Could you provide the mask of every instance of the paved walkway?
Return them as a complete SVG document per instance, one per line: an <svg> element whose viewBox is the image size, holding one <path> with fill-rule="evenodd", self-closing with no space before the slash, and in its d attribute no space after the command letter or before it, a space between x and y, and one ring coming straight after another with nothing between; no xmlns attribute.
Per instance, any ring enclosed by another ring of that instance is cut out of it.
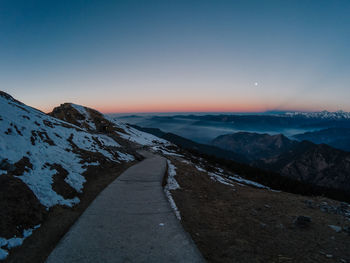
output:
<svg viewBox="0 0 350 263"><path fill-rule="evenodd" d="M47 263L70 262L190 262L203 262L203 259L190 237L183 229L180 223L176 218L165 196L161 185L162 179L166 171L166 160L159 156L148 156L148 158L128 169L102 192L92 203L59 243L47 259Z"/></svg>

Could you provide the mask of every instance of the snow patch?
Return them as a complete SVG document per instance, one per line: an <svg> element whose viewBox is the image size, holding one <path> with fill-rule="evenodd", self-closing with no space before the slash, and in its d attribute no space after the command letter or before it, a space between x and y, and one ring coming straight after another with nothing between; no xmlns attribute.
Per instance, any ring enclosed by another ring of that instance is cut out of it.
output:
<svg viewBox="0 0 350 263"><path fill-rule="evenodd" d="M209 172L208 174L210 178L214 181L216 181L223 184L233 187L234 187L234 185L232 181L219 175L215 173Z"/></svg>
<svg viewBox="0 0 350 263"><path fill-rule="evenodd" d="M263 185L256 182L250 180L244 179L238 176L229 176L229 179L242 183L246 185L254 186L254 187L270 190L272 190L268 187Z"/></svg>
<svg viewBox="0 0 350 263"><path fill-rule="evenodd" d="M119 157L118 160L127 161L125 162L130 162L135 160L134 156L130 155L131 154L123 153L118 151L117 153Z"/></svg>
<svg viewBox="0 0 350 263"><path fill-rule="evenodd" d="M9 252L7 251L11 249L22 245L24 240L30 236L31 236L34 230L39 228L41 226L40 224L35 226L31 229L27 229L23 230L23 237L17 237L15 236L9 239L1 238L0 236L0 260L4 260L8 256ZM7 250L2 247L6 247L8 250Z"/></svg>
<svg viewBox="0 0 350 263"><path fill-rule="evenodd" d="M212 180L219 182L226 185L232 186L236 183L242 186L247 185L253 186L257 188L267 189L273 191L270 188L256 182L250 180L244 179L237 175L235 176L227 176L223 174L224 170L220 168L216 168L217 172L218 173L209 172L197 165L195 165L196 169L201 172L205 172L209 175Z"/></svg>
<svg viewBox="0 0 350 263"><path fill-rule="evenodd" d="M90 129L92 130L96 130L96 128L95 124L91 119L90 114L89 114L84 106L79 105L71 103L71 106L75 109L81 114L85 117L85 120L76 120L81 123L84 122L88 124Z"/></svg>
<svg viewBox="0 0 350 263"><path fill-rule="evenodd" d="M208 172L206 170L197 165L195 165L195 167L198 171L203 172Z"/></svg>
<svg viewBox="0 0 350 263"><path fill-rule="evenodd" d="M165 155L180 157L184 157L184 156L168 150L169 149L165 149L164 147L157 145L155 146L153 146L150 148L157 152L159 151L160 152L164 154Z"/></svg>
<svg viewBox="0 0 350 263"><path fill-rule="evenodd" d="M7 250L0 248L0 260L3 260L7 258L8 254L9 254Z"/></svg>
<svg viewBox="0 0 350 263"><path fill-rule="evenodd" d="M180 188L180 187L175 178L176 174L176 167L168 160L167 159L168 169L168 176L167 183L164 189L166 195L170 204L170 205L179 221L181 218L180 212L177 207L175 202L171 194L170 190L175 190Z"/></svg>
<svg viewBox="0 0 350 263"><path fill-rule="evenodd" d="M139 144L145 146L151 146L160 144L169 145L171 144L167 141L157 137L151 134L143 132L131 127L130 126L123 123L116 122L112 117L108 119L126 132L126 134L121 132L117 132L122 138Z"/></svg>

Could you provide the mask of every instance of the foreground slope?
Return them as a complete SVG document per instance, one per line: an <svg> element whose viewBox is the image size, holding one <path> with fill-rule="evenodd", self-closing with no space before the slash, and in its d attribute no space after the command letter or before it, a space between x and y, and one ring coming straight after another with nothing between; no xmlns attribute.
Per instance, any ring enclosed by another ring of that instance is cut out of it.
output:
<svg viewBox="0 0 350 263"><path fill-rule="evenodd" d="M209 262L286 262L292 263L307 262L350 262L350 204L333 200L320 196L306 196L279 191L245 179L227 167L218 165L215 161L181 151L181 156L167 156L172 168L168 178L168 183L166 187L169 191L178 216L186 231L190 233L205 259Z"/></svg>
<svg viewBox="0 0 350 263"><path fill-rule="evenodd" d="M84 193L84 189L90 170L102 168L108 164L121 165L126 162L133 161L135 157L114 139L106 134L97 133L60 120L47 115L16 100L6 93L0 92L0 209L1 213L0 232L0 257L4 258L8 255L9 250L22 244L23 240L32 234L34 229L38 229L53 207L58 206L72 207L80 202L80 198Z"/></svg>

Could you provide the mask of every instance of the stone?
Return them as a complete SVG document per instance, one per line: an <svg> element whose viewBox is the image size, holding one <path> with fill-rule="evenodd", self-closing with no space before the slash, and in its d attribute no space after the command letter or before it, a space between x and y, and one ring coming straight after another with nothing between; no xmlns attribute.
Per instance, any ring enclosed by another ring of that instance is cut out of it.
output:
<svg viewBox="0 0 350 263"><path fill-rule="evenodd" d="M344 202L341 202L339 206L337 208L337 213L340 214L347 214L345 213L349 212L350 208L348 204Z"/></svg>
<svg viewBox="0 0 350 263"><path fill-rule="evenodd" d="M329 227L338 233L342 231L342 228L339 226L333 225L329 225Z"/></svg>
<svg viewBox="0 0 350 263"><path fill-rule="evenodd" d="M311 200L305 200L304 202L307 207L310 208L314 208L314 202Z"/></svg>
<svg viewBox="0 0 350 263"><path fill-rule="evenodd" d="M284 225L281 223L282 224L277 224L276 227L280 229L284 229Z"/></svg>
<svg viewBox="0 0 350 263"><path fill-rule="evenodd" d="M267 226L265 223L260 223L260 225L263 229L264 228Z"/></svg>
<svg viewBox="0 0 350 263"><path fill-rule="evenodd" d="M255 215L254 216L258 215L258 211L255 209L251 209L251 215Z"/></svg>
<svg viewBox="0 0 350 263"><path fill-rule="evenodd" d="M344 226L343 229L344 232L348 233L349 236L350 234L350 226Z"/></svg>
<svg viewBox="0 0 350 263"><path fill-rule="evenodd" d="M309 226L311 222L312 222L311 217L305 216L298 216L298 218L297 216L293 222L296 226L303 228L305 228Z"/></svg>

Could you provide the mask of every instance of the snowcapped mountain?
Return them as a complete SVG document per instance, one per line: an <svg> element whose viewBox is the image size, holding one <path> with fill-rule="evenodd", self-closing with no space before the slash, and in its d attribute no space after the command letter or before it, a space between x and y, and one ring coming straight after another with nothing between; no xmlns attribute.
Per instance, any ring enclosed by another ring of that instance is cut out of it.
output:
<svg viewBox="0 0 350 263"><path fill-rule="evenodd" d="M327 111L315 112L288 112L280 115L280 116L291 117L314 118L321 119L341 120L344 119L350 119L350 114L349 112L345 112L341 110L340 111L332 112Z"/></svg>

